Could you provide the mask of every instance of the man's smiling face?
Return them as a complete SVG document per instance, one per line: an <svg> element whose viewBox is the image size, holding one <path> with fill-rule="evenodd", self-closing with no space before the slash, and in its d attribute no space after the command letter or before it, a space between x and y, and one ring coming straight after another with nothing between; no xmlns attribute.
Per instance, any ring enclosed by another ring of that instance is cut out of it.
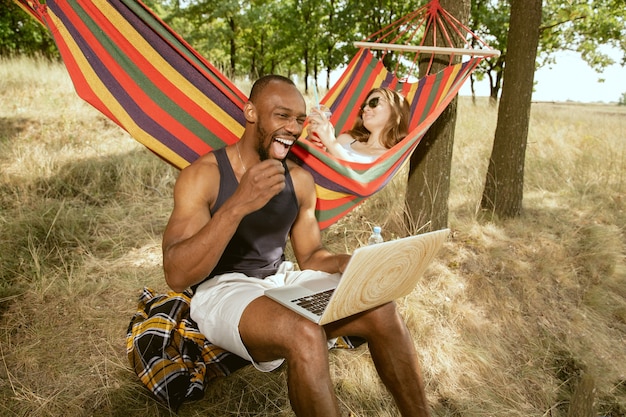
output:
<svg viewBox="0 0 626 417"><path fill-rule="evenodd" d="M267 86L262 95L254 105L257 114L256 131L258 152L261 160L271 158L281 160L285 159L290 148L301 135L306 117L306 105L302 96L295 86L284 83L275 82Z"/></svg>

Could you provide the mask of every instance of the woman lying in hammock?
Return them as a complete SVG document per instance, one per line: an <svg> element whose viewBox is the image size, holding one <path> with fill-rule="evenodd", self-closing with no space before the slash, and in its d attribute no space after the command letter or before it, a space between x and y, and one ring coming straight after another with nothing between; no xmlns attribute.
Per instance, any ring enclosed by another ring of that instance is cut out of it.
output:
<svg viewBox="0 0 626 417"><path fill-rule="evenodd" d="M344 160L367 163L375 160L405 137L408 131L410 112L409 105L403 96L391 89L382 87L373 89L368 94L365 102L361 104L359 113L352 128L336 137L334 128L323 111L318 108L313 108L309 117L310 128L309 139L318 146L326 148L327 152L336 157Z"/></svg>

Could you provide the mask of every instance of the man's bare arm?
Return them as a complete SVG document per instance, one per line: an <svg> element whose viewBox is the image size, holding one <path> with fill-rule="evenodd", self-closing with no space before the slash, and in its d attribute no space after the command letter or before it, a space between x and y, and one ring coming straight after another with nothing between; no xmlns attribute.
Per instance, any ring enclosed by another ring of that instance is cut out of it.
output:
<svg viewBox="0 0 626 417"><path fill-rule="evenodd" d="M212 217L208 208L216 201L219 184L219 175L216 164L201 161L193 164L182 171L174 189L174 208L163 237L163 260L166 282L175 291L182 291L188 287L199 283L208 276L215 266L244 216L264 206L270 199L284 188L284 170L278 161L269 160L252 166L242 178L236 191Z"/></svg>
<svg viewBox="0 0 626 417"><path fill-rule="evenodd" d="M330 273L343 272L350 257L348 254L333 254L323 247L319 226L315 214L316 195L313 179L309 173L298 167L291 171L300 206L299 212L291 231L291 243L300 269L308 269L324 271Z"/></svg>

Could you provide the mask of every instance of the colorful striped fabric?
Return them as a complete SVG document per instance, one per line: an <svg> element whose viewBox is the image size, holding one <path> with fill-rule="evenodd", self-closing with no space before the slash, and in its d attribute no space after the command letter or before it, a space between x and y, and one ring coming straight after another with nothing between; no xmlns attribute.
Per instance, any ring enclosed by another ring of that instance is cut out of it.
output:
<svg viewBox="0 0 626 417"><path fill-rule="evenodd" d="M368 163L349 162L335 158L304 139L300 140L292 149L292 153L306 169L312 173L315 179L317 190L317 218L322 229L332 225L365 199L383 188L406 161L428 129L455 96L463 83L483 58L475 57L465 62L447 66L443 71L423 77L415 83L401 82L383 66L382 62L374 57L368 49L361 49L351 62L342 76L321 102L329 107L332 112L331 121L339 132L351 127L357 115L360 104L364 102L370 89L382 86L392 88L404 95L411 104L411 115L409 135L375 161Z"/></svg>
<svg viewBox="0 0 626 417"><path fill-rule="evenodd" d="M135 0L58 1L48 0L44 6L37 0L15 0L24 9L47 26L52 34L77 91L78 95L130 133L132 137L174 166L183 168L200 156L212 150L236 142L243 131L244 120L242 110L247 98L221 73L195 51L142 3Z"/></svg>
<svg viewBox="0 0 626 417"><path fill-rule="evenodd" d="M53 36L79 96L88 102L128 132L134 138L167 162L181 169L203 154L237 141L244 129L243 106L248 98L230 81L138 0L109 0L77 1L47 0L44 5L37 0L13 0L25 10L48 27ZM340 161L303 139L293 147L292 154L315 178L318 196L317 215L321 229L331 225L368 197L384 187L407 159L429 127L447 106L482 58L474 57L463 63L449 66L439 73L427 76L414 83L400 82L368 49L360 49L339 80L321 101L333 111L332 120L338 132L351 127L361 103L371 88L382 86L393 88L405 95L411 104L412 116L409 136L374 162L365 164ZM420 9L419 19L423 19L424 13L440 13L440 8L430 6Z"/></svg>

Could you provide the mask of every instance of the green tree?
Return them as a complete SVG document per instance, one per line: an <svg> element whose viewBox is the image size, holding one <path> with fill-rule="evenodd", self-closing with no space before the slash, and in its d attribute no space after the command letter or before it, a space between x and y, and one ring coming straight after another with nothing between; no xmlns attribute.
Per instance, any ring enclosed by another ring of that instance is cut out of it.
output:
<svg viewBox="0 0 626 417"><path fill-rule="evenodd" d="M626 3L622 0L573 0L565 4L561 1L549 0L545 3L540 32L539 53L544 63L553 63L555 51L568 50L578 52L584 61L600 73L604 68L616 62L604 52L602 46L611 46L621 51L622 57L620 61L622 65L626 64Z"/></svg>
<svg viewBox="0 0 626 417"><path fill-rule="evenodd" d="M228 76L233 77L239 73L243 61L239 54L239 44L235 40L242 37L242 30L246 18L245 7L246 2L236 0L218 1L192 0L184 2L168 0L151 0L150 7L169 25L201 54Z"/></svg>
<svg viewBox="0 0 626 417"><path fill-rule="evenodd" d="M348 39L354 39L354 15L348 7L345 7L343 2L332 0L325 1L321 0L328 5L325 9L327 18L326 33L320 37L319 42L322 64L326 74L326 87L328 90L331 86L330 74L336 69L347 62L355 53L355 49L351 43L346 41Z"/></svg>
<svg viewBox="0 0 626 417"><path fill-rule="evenodd" d="M493 147L489 163L485 186L480 207L502 218L516 217L521 213L523 192L524 167L535 66L539 40L539 27L541 22L542 0L512 0L510 22L508 37L506 74L504 78L502 96L498 110L498 118Z"/></svg>
<svg viewBox="0 0 626 417"><path fill-rule="evenodd" d="M12 0L0 0L0 56L11 56L20 54L31 55L40 55L50 58L58 58L59 54L55 44L48 32L47 28L40 24L17 6Z"/></svg>
<svg viewBox="0 0 626 417"><path fill-rule="evenodd" d="M455 98L433 124L420 142L410 159L410 164L405 201L406 209L406 217L405 222L408 230L415 232L419 230L437 230L447 227L448 221L448 200L450 188L450 177L452 161L452 152L454 141L454 129L456 122L457 99ZM441 6L463 23L468 20L470 4L469 0L440 0ZM439 71L449 64L445 59L433 64L433 72Z"/></svg>
<svg viewBox="0 0 626 417"><path fill-rule="evenodd" d="M621 65L626 64L626 8L623 0L570 0L566 2L559 0L545 0L543 10L541 23L539 28L540 38L538 49L537 66L542 66L554 63L556 52L567 50L577 52L593 68L599 72L615 62L603 50L602 46L611 46L622 52ZM509 0L472 0L472 10L470 27L493 47L500 50L502 54L498 60L486 60L472 76L471 82L488 78L490 85L490 96L494 105L500 92L507 56L508 42Z"/></svg>
<svg viewBox="0 0 626 417"><path fill-rule="evenodd" d="M481 81L486 77L489 81L491 101L495 104L502 82L503 72L506 56L506 51L510 8L507 0L472 0L472 4L470 18L470 23L469 27L493 48L501 51L501 56L482 61L479 67L470 77L470 83L472 95L475 96L474 84L476 80Z"/></svg>

